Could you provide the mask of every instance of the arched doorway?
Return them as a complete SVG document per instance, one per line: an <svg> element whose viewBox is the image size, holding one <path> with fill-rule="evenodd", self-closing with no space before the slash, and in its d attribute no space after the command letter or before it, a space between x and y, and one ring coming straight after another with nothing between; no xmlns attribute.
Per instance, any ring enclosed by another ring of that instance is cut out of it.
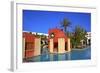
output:
<svg viewBox="0 0 100 73"><path fill-rule="evenodd" d="M53 48L54 53L57 53L58 51L58 42L54 42L54 50Z"/></svg>

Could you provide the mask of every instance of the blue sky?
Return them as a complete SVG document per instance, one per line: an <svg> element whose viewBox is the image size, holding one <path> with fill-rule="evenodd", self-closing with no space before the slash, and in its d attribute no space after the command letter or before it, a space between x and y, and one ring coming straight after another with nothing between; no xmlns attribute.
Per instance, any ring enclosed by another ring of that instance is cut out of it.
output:
<svg viewBox="0 0 100 73"><path fill-rule="evenodd" d="M37 32L42 33L48 33L48 30L52 28L57 28L55 27L60 28L61 28L60 25L61 21L65 18L66 18L71 22L71 26L68 28L70 32L71 31L72 31L76 25L80 25L81 26L85 29L86 29L86 31L90 32L91 30L91 14L90 13L86 13L72 12L62 12L48 11L43 11L29 10L23 10L23 31Z"/></svg>

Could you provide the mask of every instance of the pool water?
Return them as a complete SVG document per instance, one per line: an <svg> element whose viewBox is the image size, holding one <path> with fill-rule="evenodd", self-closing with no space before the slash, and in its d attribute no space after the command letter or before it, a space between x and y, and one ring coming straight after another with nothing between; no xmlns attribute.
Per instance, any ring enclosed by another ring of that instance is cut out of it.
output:
<svg viewBox="0 0 100 73"><path fill-rule="evenodd" d="M91 48L89 47L85 48L80 50L79 48L79 50L75 49L74 49L70 52L69 53L57 54L44 54L34 57L26 59L25 62L39 62L52 61L59 61L72 60L84 60L91 59Z"/></svg>

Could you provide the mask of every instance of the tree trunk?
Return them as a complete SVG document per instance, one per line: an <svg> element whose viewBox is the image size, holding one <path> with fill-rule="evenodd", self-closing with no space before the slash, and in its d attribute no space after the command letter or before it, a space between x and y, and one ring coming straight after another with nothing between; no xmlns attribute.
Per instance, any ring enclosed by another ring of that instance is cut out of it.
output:
<svg viewBox="0 0 100 73"><path fill-rule="evenodd" d="M64 31L66 35L66 27L64 27Z"/></svg>

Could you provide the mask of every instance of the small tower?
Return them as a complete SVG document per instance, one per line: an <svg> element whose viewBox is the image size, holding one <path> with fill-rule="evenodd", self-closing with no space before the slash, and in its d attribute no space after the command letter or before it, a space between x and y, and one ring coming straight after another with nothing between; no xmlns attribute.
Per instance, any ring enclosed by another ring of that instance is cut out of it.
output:
<svg viewBox="0 0 100 73"><path fill-rule="evenodd" d="M70 44L70 38L68 38L62 30L57 28L53 28L55 29L50 29L48 33L49 35L49 39L48 37L49 43L49 47L50 53L61 53L70 52L71 51Z"/></svg>

